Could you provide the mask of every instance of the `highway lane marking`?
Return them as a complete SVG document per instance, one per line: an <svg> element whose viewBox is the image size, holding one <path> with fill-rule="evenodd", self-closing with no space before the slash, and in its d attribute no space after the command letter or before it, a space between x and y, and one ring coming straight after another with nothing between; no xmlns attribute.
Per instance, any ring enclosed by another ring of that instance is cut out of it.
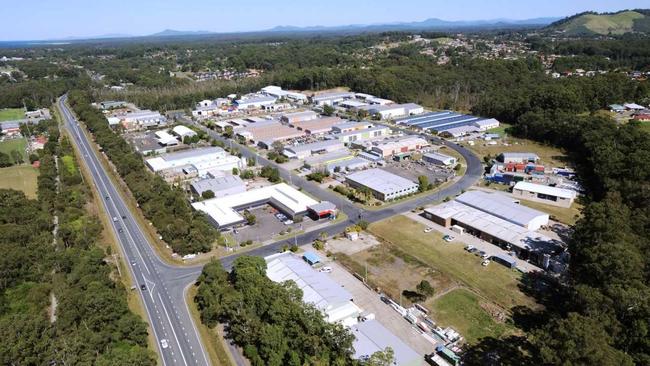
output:
<svg viewBox="0 0 650 366"><path fill-rule="evenodd" d="M173 334L179 349L184 364L187 365L187 361L185 360L179 340L172 325L171 319L167 311L160 293L158 293L158 296L160 300L160 303L167 318L170 325L171 330Z"/></svg>
<svg viewBox="0 0 650 366"><path fill-rule="evenodd" d="M80 136L79 131L74 128L75 124L70 121L74 121L74 117L72 117L70 113L64 105L62 101L60 101L59 106L63 112L68 124L73 126L72 128L77 134L78 138L77 140L81 145L77 144L77 146L82 147L86 150L88 156L91 154L95 158L94 152L90 152L87 146L83 142L87 143L86 139L81 139ZM150 325L154 333L154 337L156 340L160 340L156 327L153 322L153 318L151 315L149 308L144 300L144 296L142 296L145 310L149 319ZM167 366L167 362L163 354L163 350L158 343L157 346L163 366ZM101 193L101 190L98 185L96 178L101 178L100 174L96 174L92 176L94 184ZM127 266L134 279L136 278L136 274L132 266ZM110 212L109 207L103 199L102 201L107 213ZM125 255L126 253L126 248L121 242L120 248ZM90 159L93 164L93 168L97 169L94 161ZM164 325L161 319L160 323L164 331ZM90 169L90 164L88 164L88 160L84 160Z"/></svg>

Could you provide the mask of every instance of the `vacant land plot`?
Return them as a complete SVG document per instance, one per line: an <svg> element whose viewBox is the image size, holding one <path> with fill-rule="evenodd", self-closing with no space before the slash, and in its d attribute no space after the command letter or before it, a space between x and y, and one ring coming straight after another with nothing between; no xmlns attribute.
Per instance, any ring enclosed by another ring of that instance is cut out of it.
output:
<svg viewBox="0 0 650 366"><path fill-rule="evenodd" d="M521 199L520 202L522 205L527 206L540 211L550 214L552 219L568 225L574 225L577 220L581 217L581 212L584 206L578 202L574 202L574 203L570 208L566 208L549 205L542 203Z"/></svg>
<svg viewBox="0 0 650 366"><path fill-rule="evenodd" d="M23 191L28 198L36 199L37 184L38 170L30 165L19 165L5 168L0 168L0 188L7 189L13 189Z"/></svg>
<svg viewBox="0 0 650 366"><path fill-rule="evenodd" d="M497 145L487 145L487 143L482 141L476 141L474 146L467 146L467 148L476 153L482 160L484 156L490 156L494 158L501 153L506 152L531 152L536 154L540 157L542 165L549 166L554 166L558 167L567 165L568 160L566 154L559 149L548 145L544 145L530 140L509 137L506 139L498 140ZM507 142L507 146L503 144Z"/></svg>
<svg viewBox="0 0 650 366"><path fill-rule="evenodd" d="M0 109L0 121L6 121L17 120L25 118L25 113L23 109L19 108L8 108L6 109Z"/></svg>
<svg viewBox="0 0 650 366"><path fill-rule="evenodd" d="M520 291L519 286L521 274L499 265L481 266L479 258L465 251L461 245L448 244L443 241L440 234L434 232L428 233L423 232L425 226L404 216L396 216L370 225L370 232L391 243L402 252L428 266L434 271L462 285L469 287L486 299L506 309L519 305L530 306L536 305L533 300Z"/></svg>
<svg viewBox="0 0 650 366"><path fill-rule="evenodd" d="M433 312L432 317L439 326L443 327L451 326L462 334L468 343L474 343L481 338L489 336L495 337L499 337L513 330L510 326L506 325L503 321L498 322L488 311L490 305L482 304L480 298L470 291L466 289L459 288L451 291L436 299L427 303Z"/></svg>
<svg viewBox="0 0 650 366"><path fill-rule="evenodd" d="M11 156L11 152L15 150L19 152L23 156L23 161L27 161L27 156L26 152L27 140L24 138L18 138L16 139L11 139L0 142L0 151Z"/></svg>
<svg viewBox="0 0 650 366"><path fill-rule="evenodd" d="M499 127L494 128L486 131L488 133L495 133L500 135L500 137L504 137L506 134L506 129L510 128L512 126L511 125L503 123L500 123Z"/></svg>

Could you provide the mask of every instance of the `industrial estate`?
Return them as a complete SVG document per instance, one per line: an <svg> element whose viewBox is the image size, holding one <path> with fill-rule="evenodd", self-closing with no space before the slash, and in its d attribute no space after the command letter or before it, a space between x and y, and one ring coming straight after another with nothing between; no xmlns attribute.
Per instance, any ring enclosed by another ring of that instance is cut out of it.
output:
<svg viewBox="0 0 650 366"><path fill-rule="evenodd" d="M454 25L453 31L404 24L318 31L310 29L239 35L164 33L150 39L104 40L0 48L0 244L8 249L0 289L0 332L8 346L0 346L0 364L256 365L641 365L648 360L647 252L649 91L650 61L646 25L650 12L639 10L609 14L586 13L550 22ZM595 25L602 18L613 24L605 31Z"/></svg>

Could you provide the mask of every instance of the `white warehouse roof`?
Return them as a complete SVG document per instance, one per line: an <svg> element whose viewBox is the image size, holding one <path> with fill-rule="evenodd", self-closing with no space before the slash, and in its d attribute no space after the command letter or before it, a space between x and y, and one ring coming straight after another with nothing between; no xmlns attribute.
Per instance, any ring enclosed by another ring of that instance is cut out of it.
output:
<svg viewBox="0 0 650 366"><path fill-rule="evenodd" d="M525 182L520 181L516 183L513 189L517 189L531 192L544 194L550 196L552 196L569 199L573 199L576 197L577 193L574 191L566 189Z"/></svg>
<svg viewBox="0 0 650 366"><path fill-rule="evenodd" d="M191 204L195 209L203 212L210 216L219 227L222 227L238 223L243 221L243 217L236 211L239 208L246 207L256 203L260 203L269 201L274 204L281 206L287 210L292 214L299 214L307 211L307 207L318 203L317 201L308 196L285 183L277 184L219 198L215 198Z"/></svg>
<svg viewBox="0 0 650 366"><path fill-rule="evenodd" d="M515 203L515 200L504 195L496 193L491 194L480 191L469 191L462 194L455 199L457 201L474 208L531 230L536 230L540 227L548 224L549 214Z"/></svg>
<svg viewBox="0 0 650 366"><path fill-rule="evenodd" d="M387 195L391 194L391 193L409 189L418 184L407 179L384 170L376 168L374 168L347 175L345 178L367 187L377 192L380 192Z"/></svg>
<svg viewBox="0 0 650 366"><path fill-rule="evenodd" d="M175 126L172 130L175 134L182 137L189 136L195 136L197 133L191 129L183 125L177 125L179 126Z"/></svg>

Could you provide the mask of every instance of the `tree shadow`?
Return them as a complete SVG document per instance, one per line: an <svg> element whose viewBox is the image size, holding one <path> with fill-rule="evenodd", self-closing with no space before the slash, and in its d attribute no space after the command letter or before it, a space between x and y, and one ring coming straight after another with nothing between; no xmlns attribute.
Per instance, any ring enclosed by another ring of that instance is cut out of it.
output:
<svg viewBox="0 0 650 366"><path fill-rule="evenodd" d="M490 366L517 366L540 365L535 350L525 337L521 336L510 336L508 337L499 339L491 337L482 338L479 342L467 349L463 354L463 364L473 366L473 365Z"/></svg>

